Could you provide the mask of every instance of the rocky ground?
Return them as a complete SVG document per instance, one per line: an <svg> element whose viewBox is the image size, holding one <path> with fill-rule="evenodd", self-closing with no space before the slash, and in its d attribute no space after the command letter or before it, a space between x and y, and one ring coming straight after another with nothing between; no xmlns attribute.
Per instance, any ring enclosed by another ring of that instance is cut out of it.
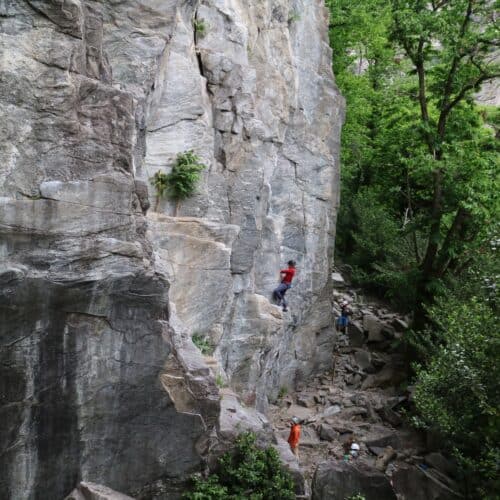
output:
<svg viewBox="0 0 500 500"><path fill-rule="evenodd" d="M456 474L452 463L429 446L425 436L410 428L404 418L404 410L411 405L411 388L404 384L406 372L404 359L400 351L400 342L408 320L372 303L365 305L353 290L345 288L335 293L335 301L338 307L343 300L348 300L353 311L352 321L347 334L339 333L334 352L334 370L315 378L292 394L283 394L270 409L269 416L276 433L287 439L290 418L295 415L303 420L299 463L314 498L342 499L360 491L369 499L399 498L404 499L427 499L460 498L458 485L452 477ZM351 438L360 446L359 457L345 461L343 444ZM339 275L336 285L343 286Z"/></svg>

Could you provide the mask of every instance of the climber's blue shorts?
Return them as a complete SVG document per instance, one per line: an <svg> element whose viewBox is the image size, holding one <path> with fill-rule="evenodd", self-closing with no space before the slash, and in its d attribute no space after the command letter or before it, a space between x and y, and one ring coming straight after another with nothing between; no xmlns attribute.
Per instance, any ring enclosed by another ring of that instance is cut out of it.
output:
<svg viewBox="0 0 500 500"><path fill-rule="evenodd" d="M347 327L348 323L348 317L346 316L342 316L337 319L337 325L341 327Z"/></svg>

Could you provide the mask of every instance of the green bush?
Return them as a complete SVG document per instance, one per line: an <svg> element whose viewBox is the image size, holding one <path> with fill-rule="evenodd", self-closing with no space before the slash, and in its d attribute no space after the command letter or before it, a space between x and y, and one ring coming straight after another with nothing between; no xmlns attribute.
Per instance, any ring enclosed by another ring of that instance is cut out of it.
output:
<svg viewBox="0 0 500 500"><path fill-rule="evenodd" d="M287 395L288 391L287 387L283 386L281 386L278 395L278 399L280 399Z"/></svg>
<svg viewBox="0 0 500 500"><path fill-rule="evenodd" d="M369 290L390 299L393 305L404 311L411 310L416 301L416 283L419 277L419 272L416 267L413 252L414 243L408 235L403 225L403 221L395 219L381 200L384 195L379 194L376 189L366 187L362 189L351 199L345 202L349 205L351 229L341 224L340 231L350 233L347 237L351 240L351 250L343 258L344 262L351 267L351 278L354 283L365 287Z"/></svg>
<svg viewBox="0 0 500 500"><path fill-rule="evenodd" d="M237 438L234 450L226 453L219 459L217 469L208 478L204 479L197 476L193 477L193 483L191 491L183 495L184 500L291 500L295 499L293 479L283 468L277 451L272 446L262 450L256 446L256 436L252 433L243 433Z"/></svg>
<svg viewBox="0 0 500 500"><path fill-rule="evenodd" d="M166 195L168 188L168 175L161 171L157 171L151 180L151 182L154 187L156 191L156 196L155 211L159 210L158 209L159 203L162 198Z"/></svg>
<svg viewBox="0 0 500 500"><path fill-rule="evenodd" d="M156 190L157 195L156 210L160 199L166 195L176 201L175 216L177 214L179 203L183 200L193 195L196 189L196 186L200 178L200 172L207 167L201 162L199 157L191 150L178 154L174 164L170 173L166 174L160 171L156 172L151 181Z"/></svg>
<svg viewBox="0 0 500 500"><path fill-rule="evenodd" d="M500 331L498 327L498 316L483 300L473 296L466 302L450 297L440 300L431 310L431 316L436 326L433 332L435 346L425 367L417 366L417 380L415 394L415 404L419 415L413 418L417 426L429 429L441 436L442 446L453 453L462 467L470 489L476 489L477 498L483 498L488 492L499 487L498 480L500 457L500 394L497 387L500 376Z"/></svg>
<svg viewBox="0 0 500 500"><path fill-rule="evenodd" d="M218 387L220 388L224 388L226 385L223 378L221 374L217 374L215 378L215 382Z"/></svg>
<svg viewBox="0 0 500 500"><path fill-rule="evenodd" d="M195 346L200 350L203 355L210 355L212 354L214 350L214 346L210 343L208 338L205 336L198 334L193 334L192 337L192 341Z"/></svg>
<svg viewBox="0 0 500 500"><path fill-rule="evenodd" d="M207 25L204 20L200 19L201 20L196 19L193 21L193 25L196 35L200 37L204 37L206 33L208 28Z"/></svg>

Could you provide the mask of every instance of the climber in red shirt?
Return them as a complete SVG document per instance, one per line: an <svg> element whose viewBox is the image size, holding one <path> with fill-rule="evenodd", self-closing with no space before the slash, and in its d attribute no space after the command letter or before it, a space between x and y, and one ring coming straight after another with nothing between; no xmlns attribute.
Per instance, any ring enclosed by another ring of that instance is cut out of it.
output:
<svg viewBox="0 0 500 500"><path fill-rule="evenodd" d="M300 437L301 431L300 421L298 417L292 417L291 422L291 427L288 442L290 446L292 452L298 459L299 457L298 445Z"/></svg>
<svg viewBox="0 0 500 500"><path fill-rule="evenodd" d="M296 271L296 265L295 261L291 260L288 263L288 268L280 271L281 281L280 285L274 290L273 295L278 303L278 305L282 305L283 311L286 312L287 310L287 303L285 299L285 294L290 287L291 289L291 284Z"/></svg>

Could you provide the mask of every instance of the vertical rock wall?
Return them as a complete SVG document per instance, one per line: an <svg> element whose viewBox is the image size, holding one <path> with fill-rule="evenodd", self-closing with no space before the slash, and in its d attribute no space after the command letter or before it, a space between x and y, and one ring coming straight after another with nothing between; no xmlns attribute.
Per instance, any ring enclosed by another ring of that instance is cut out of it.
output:
<svg viewBox="0 0 500 500"><path fill-rule="evenodd" d="M339 182L339 139L344 104L335 86L331 68L331 52L328 46L327 14L322 1L269 1L209 0L180 11L150 99L145 134L146 155L139 176L146 179L159 170L168 171L178 152L193 148L208 166L197 196L181 204L177 222L153 216L152 233L168 270L172 285L171 304L189 333L206 334L215 346L221 369L249 403L254 401L264 410L268 396L274 397L282 385L290 386L329 364L332 340L328 281L333 245ZM283 316L270 302L272 291L277 285L280 270L290 258L299 262L295 286L289 293L292 314ZM160 212L174 214L171 202L159 200ZM204 28L193 34L193 20ZM222 245L226 256L219 260Z"/></svg>
<svg viewBox="0 0 500 500"><path fill-rule="evenodd" d="M62 498L82 479L105 484L124 493L154 496L154 484L182 480L203 463L206 440L220 410L215 382L187 338L195 332L208 335L216 347L216 357L233 386L264 409L268 397L328 362L330 314L328 278L338 196L338 145L343 106L331 74L325 10L320 0L183 1L179 0L0 0L0 283L0 499ZM159 169L168 171L177 153L193 148L208 165L197 195L181 205L178 218L172 219L173 207L163 200L158 213L147 212L149 178ZM290 294L292 313L285 318L269 301L279 268L291 257L299 262L297 282ZM193 18L204 24L206 33L194 32Z"/></svg>

